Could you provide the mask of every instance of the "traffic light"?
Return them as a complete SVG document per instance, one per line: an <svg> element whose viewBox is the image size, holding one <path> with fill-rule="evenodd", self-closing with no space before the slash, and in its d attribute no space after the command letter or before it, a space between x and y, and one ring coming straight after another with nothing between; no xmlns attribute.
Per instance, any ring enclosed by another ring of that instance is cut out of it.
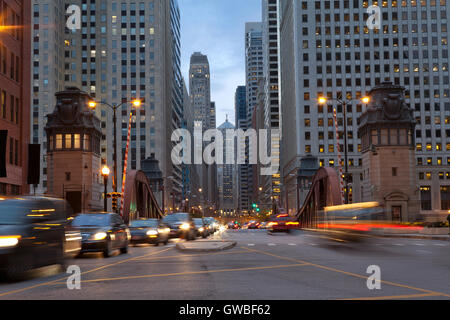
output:
<svg viewBox="0 0 450 320"><path fill-rule="evenodd" d="M254 202L252 206L254 207L252 208L254 208L258 207L257 206L256 202L255 204Z"/></svg>
<svg viewBox="0 0 450 320"><path fill-rule="evenodd" d="M117 192L112 192L107 195L108 198L112 198L112 208L113 212L117 212L118 206L118 198L119 200L122 196L122 194Z"/></svg>

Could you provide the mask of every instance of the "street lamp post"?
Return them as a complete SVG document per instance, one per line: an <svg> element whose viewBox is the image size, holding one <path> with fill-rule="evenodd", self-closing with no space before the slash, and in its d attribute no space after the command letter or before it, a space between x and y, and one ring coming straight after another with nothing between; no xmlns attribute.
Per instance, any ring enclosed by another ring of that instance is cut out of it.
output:
<svg viewBox="0 0 450 320"><path fill-rule="evenodd" d="M110 169L106 166L104 166L101 172L104 179L104 212L106 212L108 211L107 198L107 191L108 177L110 173Z"/></svg>
<svg viewBox="0 0 450 320"><path fill-rule="evenodd" d="M326 105L328 101L335 101L341 104L343 109L343 114L344 120L343 124L344 130L344 151L345 171L344 175L345 193L345 203L348 204L349 202L349 196L348 179L349 175L348 168L348 145L347 141L348 137L347 132L347 105L354 101L360 101L367 105L370 101L370 97L364 97L361 99L356 99L352 98L347 100L336 98L327 99L326 97L319 97L318 102L322 105ZM337 140L340 137L336 137Z"/></svg>
<svg viewBox="0 0 450 320"><path fill-rule="evenodd" d="M117 176L117 110L123 105L131 102L135 108L140 107L142 103L141 100L134 100L130 101L125 101L118 105L112 105L108 103L103 101L99 102L93 101L89 102L89 107L94 110L98 104L105 105L109 107L113 110L113 149L114 147L113 154L113 175L114 173L113 180L113 188L116 193L118 189Z"/></svg>

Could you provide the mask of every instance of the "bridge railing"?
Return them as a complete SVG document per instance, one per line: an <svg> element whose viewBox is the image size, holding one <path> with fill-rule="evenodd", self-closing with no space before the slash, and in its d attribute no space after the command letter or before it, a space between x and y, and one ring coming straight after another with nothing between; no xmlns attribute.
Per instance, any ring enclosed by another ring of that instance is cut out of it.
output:
<svg viewBox="0 0 450 320"><path fill-rule="evenodd" d="M122 213L123 220L127 224L133 220L141 218L156 218L158 219L163 217L163 213L149 184L149 182L144 172L140 171L130 171L127 175L124 193L124 205Z"/></svg>
<svg viewBox="0 0 450 320"><path fill-rule="evenodd" d="M316 228L318 219L319 212L324 210L325 207L329 206L342 205L342 200L338 175L335 169L328 167L321 167L313 177L310 190L306 197L302 207L297 214L296 217L302 228Z"/></svg>

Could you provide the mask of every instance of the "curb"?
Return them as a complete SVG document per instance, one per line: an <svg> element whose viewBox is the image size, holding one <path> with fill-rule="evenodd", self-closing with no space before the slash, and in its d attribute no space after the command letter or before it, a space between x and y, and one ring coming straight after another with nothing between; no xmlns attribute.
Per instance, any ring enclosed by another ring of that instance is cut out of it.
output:
<svg viewBox="0 0 450 320"><path fill-rule="evenodd" d="M391 234L393 235L376 235L378 236L388 238L405 238L418 239L433 240L437 240L450 242L450 237L445 238L443 237L431 236L413 235L397 235Z"/></svg>
<svg viewBox="0 0 450 320"><path fill-rule="evenodd" d="M186 248L183 243L177 243L176 245L176 249L177 249L184 252L215 252L224 251L232 248L236 246L237 242L233 241L202 241L205 242L224 243L226 242L228 244L219 248L210 248L206 249L198 248Z"/></svg>

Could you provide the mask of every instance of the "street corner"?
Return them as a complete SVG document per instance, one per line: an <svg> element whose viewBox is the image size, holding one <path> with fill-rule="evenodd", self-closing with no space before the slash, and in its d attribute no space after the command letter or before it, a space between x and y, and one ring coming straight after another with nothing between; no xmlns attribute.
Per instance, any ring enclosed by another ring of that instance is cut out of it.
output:
<svg viewBox="0 0 450 320"><path fill-rule="evenodd" d="M176 244L176 248L180 251L185 252L211 252L222 251L230 249L236 246L237 243L234 241L207 241L209 240L204 241L200 240L201 241L187 242L181 242Z"/></svg>

